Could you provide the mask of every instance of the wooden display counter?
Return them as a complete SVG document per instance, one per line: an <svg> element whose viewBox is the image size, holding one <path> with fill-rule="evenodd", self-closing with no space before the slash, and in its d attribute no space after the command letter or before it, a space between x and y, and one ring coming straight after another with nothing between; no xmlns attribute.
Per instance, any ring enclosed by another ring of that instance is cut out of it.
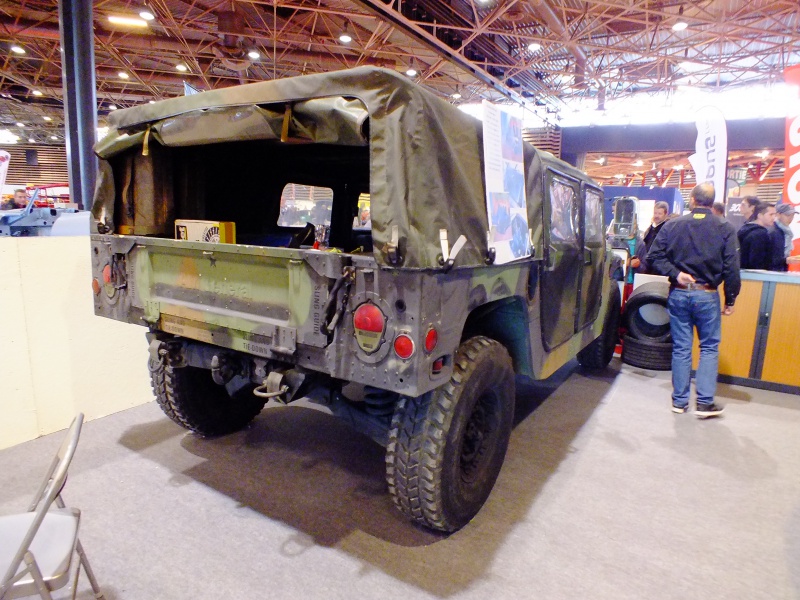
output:
<svg viewBox="0 0 800 600"><path fill-rule="evenodd" d="M800 391L800 368L796 365L800 357L800 274L742 270L742 289L736 301L734 315L722 316L722 334L719 359L719 381L793 393ZM694 368L697 364L697 344L695 344Z"/></svg>

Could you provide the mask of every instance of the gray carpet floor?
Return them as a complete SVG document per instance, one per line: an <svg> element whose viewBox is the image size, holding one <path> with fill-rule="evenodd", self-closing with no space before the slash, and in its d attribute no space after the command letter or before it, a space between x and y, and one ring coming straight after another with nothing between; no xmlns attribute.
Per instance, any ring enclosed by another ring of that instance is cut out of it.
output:
<svg viewBox="0 0 800 600"><path fill-rule="evenodd" d="M83 511L81 539L108 600L197 599L482 599L486 598L597 599L798 599L800 591L800 397L720 384L718 397L729 406L723 419L704 421L669 411L670 376L619 365L617 359L602 377L568 367L541 386L519 386L516 423L503 471L486 505L473 522L452 536L432 533L407 522L393 506L384 481L383 449L328 415L304 407L268 406L246 431L218 439L200 439L168 421L153 402L86 424L63 497ZM58 433L0 451L0 512L23 510L63 436ZM92 598L84 576L78 598Z"/></svg>

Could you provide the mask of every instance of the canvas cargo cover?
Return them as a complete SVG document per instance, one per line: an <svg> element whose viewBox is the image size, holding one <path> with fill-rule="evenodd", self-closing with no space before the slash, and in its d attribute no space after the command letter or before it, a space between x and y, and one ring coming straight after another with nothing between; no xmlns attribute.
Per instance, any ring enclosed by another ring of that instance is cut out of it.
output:
<svg viewBox="0 0 800 600"><path fill-rule="evenodd" d="M488 254L487 239L488 221L486 212L482 160L482 127L479 121L393 71L371 67L283 79L216 90L113 112L109 117L111 130L95 147L101 163L92 213L99 222L113 223L114 179L107 159L133 147L145 147L151 139L165 146L185 146L259 139L298 141L350 145L370 145L370 189L374 251L378 264L389 264L387 250L396 240L402 257L401 268L440 268L440 229L446 229L450 246L463 234L468 241L455 262L456 268L484 265ZM533 231L534 257L542 257L542 188L535 183L543 165L541 153L526 143L526 186L530 227Z"/></svg>

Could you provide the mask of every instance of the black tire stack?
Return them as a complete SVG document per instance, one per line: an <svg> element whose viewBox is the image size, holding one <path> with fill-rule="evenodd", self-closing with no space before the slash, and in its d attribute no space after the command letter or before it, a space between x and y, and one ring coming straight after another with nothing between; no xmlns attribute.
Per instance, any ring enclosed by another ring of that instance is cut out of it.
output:
<svg viewBox="0 0 800 600"><path fill-rule="evenodd" d="M665 281L654 281L642 285L636 288L629 297L625 307L623 318L627 333L623 338L622 362L630 365L651 370L671 370L672 341L667 310L667 300L669 293L669 283Z"/></svg>

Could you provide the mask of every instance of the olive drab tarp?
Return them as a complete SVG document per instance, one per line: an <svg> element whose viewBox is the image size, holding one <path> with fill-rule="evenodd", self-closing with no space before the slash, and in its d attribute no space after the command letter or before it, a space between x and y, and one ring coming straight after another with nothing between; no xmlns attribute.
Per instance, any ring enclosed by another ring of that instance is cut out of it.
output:
<svg viewBox="0 0 800 600"><path fill-rule="evenodd" d="M376 259L381 264L391 264L387 250L397 245L401 258L400 268L440 268L440 229L446 230L450 246L463 234L468 241L455 260L456 268L486 265L488 224L483 178L481 122L391 70L363 67L355 69L296 77L227 88L117 111L109 116L111 131L95 146L101 160L93 212L99 223L114 225L115 179L107 161L124 151L140 146L146 155L150 140L165 148L249 140L301 141L345 145L369 145L372 233ZM542 169L540 152L526 144L526 173L529 222L533 232L534 257L542 257L542 205L543 191L534 174ZM139 194L158 190L137 190Z"/></svg>

